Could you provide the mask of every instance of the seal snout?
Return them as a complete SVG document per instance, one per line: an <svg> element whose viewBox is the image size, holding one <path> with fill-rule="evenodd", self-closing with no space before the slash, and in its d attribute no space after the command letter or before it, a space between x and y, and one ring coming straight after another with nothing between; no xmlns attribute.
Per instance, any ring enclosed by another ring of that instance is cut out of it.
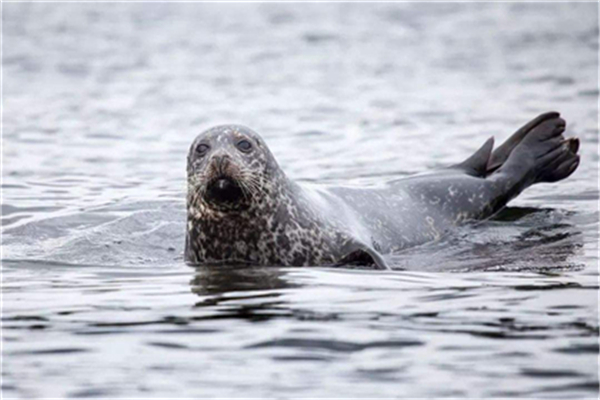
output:
<svg viewBox="0 0 600 400"><path fill-rule="evenodd" d="M208 202L214 205L227 207L233 206L241 202L244 198L244 194L239 184L229 177L221 176L211 181L208 185L206 193L206 198Z"/></svg>
<svg viewBox="0 0 600 400"><path fill-rule="evenodd" d="M212 160L211 160L216 170L220 172L222 174L228 167L231 162L229 155L225 154L219 154L221 155L217 155L213 156Z"/></svg>

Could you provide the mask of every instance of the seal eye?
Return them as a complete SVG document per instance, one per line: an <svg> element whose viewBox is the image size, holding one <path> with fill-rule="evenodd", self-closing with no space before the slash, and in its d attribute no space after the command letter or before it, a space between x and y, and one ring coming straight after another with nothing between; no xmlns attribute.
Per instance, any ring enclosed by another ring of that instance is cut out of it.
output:
<svg viewBox="0 0 600 400"><path fill-rule="evenodd" d="M242 139L237 144L238 149L244 152L248 152L252 149L252 145L248 140Z"/></svg>
<svg viewBox="0 0 600 400"><path fill-rule="evenodd" d="M196 148L196 153L201 156L205 155L209 149L209 146L206 144L199 144Z"/></svg>

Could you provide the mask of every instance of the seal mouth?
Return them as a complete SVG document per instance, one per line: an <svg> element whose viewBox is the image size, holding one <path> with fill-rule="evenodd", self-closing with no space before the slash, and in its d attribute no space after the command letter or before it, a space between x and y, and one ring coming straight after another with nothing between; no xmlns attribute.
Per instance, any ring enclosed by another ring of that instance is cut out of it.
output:
<svg viewBox="0 0 600 400"><path fill-rule="evenodd" d="M228 177L219 177L214 179L208 184L206 192L206 201L216 206L221 206L221 208L235 208L242 203L245 197L242 189L236 181Z"/></svg>

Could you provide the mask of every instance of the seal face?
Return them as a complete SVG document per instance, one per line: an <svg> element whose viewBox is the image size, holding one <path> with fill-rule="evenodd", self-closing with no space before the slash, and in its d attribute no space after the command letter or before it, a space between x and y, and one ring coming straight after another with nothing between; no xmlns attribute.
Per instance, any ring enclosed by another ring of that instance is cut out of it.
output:
<svg viewBox="0 0 600 400"><path fill-rule="evenodd" d="M273 157L258 135L247 128L236 126L224 126L213 128L203 133L192 143L188 156L187 168L189 189L188 194L188 203L194 215L214 216L220 213L238 213L253 207L261 207L265 196L260 194L271 189L269 184L276 176L277 166Z"/></svg>
<svg viewBox="0 0 600 400"><path fill-rule="evenodd" d="M372 265L381 268L389 268L385 254L397 253L408 247L439 239L452 227L469 221L487 218L497 212L528 186L540 182L555 182L565 178L575 171L579 163L577 138L564 140L565 122L553 111L539 116L521 128L493 152L493 139L488 140L480 149L462 163L432 173L394 180L380 188L362 188L301 184L288 180L259 134L245 127L236 125L217 126L201 133L190 146L187 161L188 190L187 199L187 225L185 260L193 264L244 263L248 264L290 266L347 264Z"/></svg>

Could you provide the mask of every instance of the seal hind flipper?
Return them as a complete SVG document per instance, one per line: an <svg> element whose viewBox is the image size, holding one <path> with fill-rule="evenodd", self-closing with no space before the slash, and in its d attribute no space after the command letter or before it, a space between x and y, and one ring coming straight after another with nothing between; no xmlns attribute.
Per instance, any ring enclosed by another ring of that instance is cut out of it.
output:
<svg viewBox="0 0 600 400"><path fill-rule="evenodd" d="M544 122L552 120L560 117L559 112L551 111L542 114L530 121L519 129L512 135L501 145L492 151L494 144L494 137L487 140L482 147L478 149L475 153L464 161L451 167L451 168L460 169L469 175L477 177L484 177L491 174L503 165L517 146L537 128L541 126Z"/></svg>
<svg viewBox="0 0 600 400"><path fill-rule="evenodd" d="M453 168L462 170L469 175L477 177L485 177L488 171L488 166L494 144L494 138L492 136L471 156L464 161L451 167Z"/></svg>
<svg viewBox="0 0 600 400"><path fill-rule="evenodd" d="M579 148L579 140L575 138L565 139L562 135L566 127L566 122L555 112L543 114L518 131L519 137L515 138L517 134L513 135L506 143L510 142L495 161L500 162L502 158L506 156L491 176L496 180L505 178L517 184L519 192L528 186L541 182L554 182L564 179L573 173L579 164L580 157L577 153ZM506 155L506 149L510 149Z"/></svg>
<svg viewBox="0 0 600 400"><path fill-rule="evenodd" d="M570 138L563 141L560 148L544 157L547 159L551 157L554 158L549 167L542 171L538 181L552 183L564 179L574 172L579 164L580 157L577 153L579 148L579 138Z"/></svg>
<svg viewBox="0 0 600 400"><path fill-rule="evenodd" d="M545 121L551 120L559 117L561 115L557 112L551 111L542 114L530 121L519 129L497 148L493 152L489 160L487 168L487 175L498 169L508 158L513 150L521 143L528 134Z"/></svg>

